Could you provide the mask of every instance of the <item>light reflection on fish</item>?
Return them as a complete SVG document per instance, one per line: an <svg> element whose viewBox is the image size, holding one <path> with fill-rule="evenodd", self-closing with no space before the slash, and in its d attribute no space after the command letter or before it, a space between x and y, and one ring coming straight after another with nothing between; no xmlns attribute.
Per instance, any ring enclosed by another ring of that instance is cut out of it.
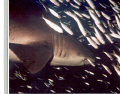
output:
<svg viewBox="0 0 120 94"><path fill-rule="evenodd" d="M102 36L99 32L95 26L93 26L93 27L95 31L95 35L99 41L103 44L105 44L105 42Z"/></svg>
<svg viewBox="0 0 120 94"><path fill-rule="evenodd" d="M120 75L120 65L115 66L113 63L113 66L115 70L118 75L119 77Z"/></svg>
<svg viewBox="0 0 120 94"><path fill-rule="evenodd" d="M79 0L73 0L76 4L80 6L81 4Z"/></svg>
<svg viewBox="0 0 120 94"><path fill-rule="evenodd" d="M56 31L60 33L63 33L63 30L57 25L51 21L43 17L42 17L48 25Z"/></svg>
<svg viewBox="0 0 120 94"><path fill-rule="evenodd" d="M98 49L98 45L91 39L92 38L86 37L89 43L96 49Z"/></svg>
<svg viewBox="0 0 120 94"><path fill-rule="evenodd" d="M112 62L113 60L113 58L110 54L110 53L103 51L103 53L104 53L109 57Z"/></svg>
<svg viewBox="0 0 120 94"><path fill-rule="evenodd" d="M58 0L50 0L52 3L59 7L60 6L59 2L56 1Z"/></svg>
<svg viewBox="0 0 120 94"><path fill-rule="evenodd" d="M86 0L86 1L89 5L91 8L95 10L96 8L96 7L92 0Z"/></svg>
<svg viewBox="0 0 120 94"><path fill-rule="evenodd" d="M101 11L101 13L107 20L111 20L110 16L109 16L105 13Z"/></svg>
<svg viewBox="0 0 120 94"><path fill-rule="evenodd" d="M74 35L73 32L72 30L71 32L71 29L61 22L60 23L61 25L66 32L68 32L68 34L73 35Z"/></svg>
<svg viewBox="0 0 120 94"><path fill-rule="evenodd" d="M56 17L60 19L61 17L59 14L52 9L50 8L48 8L51 14L52 14Z"/></svg>
<svg viewBox="0 0 120 94"><path fill-rule="evenodd" d="M106 65L102 64L101 64L110 75L112 74L112 73L108 67Z"/></svg>
<svg viewBox="0 0 120 94"><path fill-rule="evenodd" d="M90 15L94 21L95 23L100 24L100 20L99 19L92 9L85 7L87 8Z"/></svg>
<svg viewBox="0 0 120 94"><path fill-rule="evenodd" d="M113 49L113 54L117 59L118 63L120 64L120 56L117 54L116 53Z"/></svg>
<svg viewBox="0 0 120 94"><path fill-rule="evenodd" d="M75 4L70 3L71 6L77 9L79 9L79 6L77 5L73 5Z"/></svg>
<svg viewBox="0 0 120 94"><path fill-rule="evenodd" d="M78 18L78 17L73 14L69 11L65 11L65 13L71 17L76 21L81 32L84 36L88 36L86 35L87 33L84 28L81 22Z"/></svg>

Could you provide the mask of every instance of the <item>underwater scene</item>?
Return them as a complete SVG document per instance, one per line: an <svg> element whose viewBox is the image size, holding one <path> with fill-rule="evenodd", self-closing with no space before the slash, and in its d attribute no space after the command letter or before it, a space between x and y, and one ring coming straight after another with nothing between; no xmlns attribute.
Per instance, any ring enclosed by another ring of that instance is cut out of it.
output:
<svg viewBox="0 0 120 94"><path fill-rule="evenodd" d="M120 93L120 1L118 0L9 0L9 47L13 54L10 54L9 67L9 93L16 93L20 94L29 93Z"/></svg>

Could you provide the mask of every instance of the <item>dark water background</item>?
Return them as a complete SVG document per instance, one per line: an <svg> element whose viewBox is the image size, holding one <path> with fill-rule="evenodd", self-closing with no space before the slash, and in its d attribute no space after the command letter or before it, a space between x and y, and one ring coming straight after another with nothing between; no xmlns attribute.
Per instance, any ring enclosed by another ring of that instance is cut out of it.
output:
<svg viewBox="0 0 120 94"><path fill-rule="evenodd" d="M119 87L120 88L120 78L117 74L114 69L111 65L113 62L115 63L116 61L110 61L110 59L102 52L103 50L107 52L112 53L113 50L115 50L114 45L116 45L116 43L115 41L112 45L107 39L104 38L106 42L106 44L104 45L100 45L98 50L94 49L92 46L88 45L88 43L85 37L78 38L81 34L79 31L79 30L75 21L70 17L69 17L64 13L60 11L69 10L73 9L70 7L67 7L70 5L67 3L61 4L61 6L59 8L55 7L54 6L49 0L41 0L46 6L52 8L57 11L61 16L62 14L62 19L60 20L63 22L67 22L71 21L70 27L69 25L68 25L74 33L74 37L79 40L83 40L82 43L84 45L93 52L95 56L102 58L100 60L96 58L96 66L95 68L91 66L82 66L76 67L62 66L54 66L54 67L47 65L46 66L43 70L35 74L30 74L25 67L21 64L14 62L14 64L10 65L10 69L9 74L10 72L10 77L9 81L10 85L9 87L10 93L16 93L20 92L27 93L50 93L54 92L59 93L70 93L68 92L75 93L108 93L115 92L120 93L120 90L119 90L115 87ZM115 18L113 16L113 12L110 7L106 7L108 8L106 10L99 5L99 3L103 3L109 6L109 4L108 0L97 0L94 2L97 7L97 9L103 11L112 17L112 22ZM83 25L90 33L92 35L93 31L94 33L93 29L86 25L86 23L88 24L90 20L91 22L89 23L93 24L93 20L91 19L89 20L85 18L81 20ZM79 10L80 11L85 13L88 14L84 6L88 6L89 5L85 2L82 2L82 5ZM112 73L112 75L108 74L108 72L100 65L101 63L108 66L110 69ZM22 80L21 78L15 76L16 70L18 73L19 71L21 75L26 78L26 80ZM44 13L45 12L44 8L37 2L40 0L32 0L32 2L36 4L38 7L43 8ZM49 13L47 14L49 15L55 19L57 24L60 25L59 22L60 21ZM94 73L94 75L92 75L86 72L85 69ZM106 19L103 17L99 18L104 21ZM27 85L31 86L33 88L28 88ZM85 84L86 82L90 84L89 85ZM53 82L49 80L50 79L54 80L53 81ZM102 80L102 82L101 82L97 80ZM105 76L103 75L107 75L107 77ZM63 17L64 16L66 16L67 17ZM46 83L47 85L47 86L45 85Z"/></svg>

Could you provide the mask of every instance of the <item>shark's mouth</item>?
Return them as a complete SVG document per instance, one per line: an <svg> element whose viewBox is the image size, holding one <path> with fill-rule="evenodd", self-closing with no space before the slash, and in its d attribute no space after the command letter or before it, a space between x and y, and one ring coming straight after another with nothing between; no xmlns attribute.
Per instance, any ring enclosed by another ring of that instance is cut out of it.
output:
<svg viewBox="0 0 120 94"><path fill-rule="evenodd" d="M84 64L85 65L86 65L90 64L88 60L86 59L83 60Z"/></svg>
<svg viewBox="0 0 120 94"><path fill-rule="evenodd" d="M83 61L84 65L93 65L91 66L95 67L95 62L93 62L89 59L84 59Z"/></svg>

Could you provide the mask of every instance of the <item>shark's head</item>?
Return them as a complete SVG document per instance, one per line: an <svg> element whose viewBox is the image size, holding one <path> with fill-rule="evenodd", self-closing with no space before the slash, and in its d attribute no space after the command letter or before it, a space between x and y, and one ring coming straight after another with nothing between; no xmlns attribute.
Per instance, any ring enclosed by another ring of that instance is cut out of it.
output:
<svg viewBox="0 0 120 94"><path fill-rule="evenodd" d="M83 45L78 41L72 37L71 37L64 35L63 34L62 38L60 33L58 38L57 36L56 42L57 40L58 42L55 43L59 45L55 45L54 54L54 58L51 63L51 65L61 65L65 66L63 65L68 66L79 66L88 65L92 63L93 67L95 65L93 64L95 61L95 57L91 51L86 47ZM59 38L59 41L58 40Z"/></svg>
<svg viewBox="0 0 120 94"><path fill-rule="evenodd" d="M95 63L94 65L95 61L95 55L94 57L93 53L89 53L89 51L86 56L85 56L83 61L82 61L84 65L93 65L91 66L95 67Z"/></svg>
<svg viewBox="0 0 120 94"><path fill-rule="evenodd" d="M95 57L93 53L86 47L82 46L84 47L81 46L81 49L78 51L82 54L79 55L79 59L81 57L83 57L83 61L82 61L84 65L90 65L95 66L94 62L95 64Z"/></svg>
<svg viewBox="0 0 120 94"><path fill-rule="evenodd" d="M85 47L84 48L80 48L82 49L78 51L80 52L77 52L78 57L77 55L76 58L77 60L77 57L81 66L86 65L92 65L94 68L95 66L94 62L95 64L95 56L94 55L90 50Z"/></svg>
<svg viewBox="0 0 120 94"><path fill-rule="evenodd" d="M93 53L85 46L80 43L81 42L75 41L74 40L70 42L74 44L71 44L71 47L74 48L69 50L71 51L69 52L74 53L74 57L75 57L77 61L78 58L78 62L81 64L79 65L87 65L92 64L92 66L96 66L94 65L95 59L95 57Z"/></svg>

